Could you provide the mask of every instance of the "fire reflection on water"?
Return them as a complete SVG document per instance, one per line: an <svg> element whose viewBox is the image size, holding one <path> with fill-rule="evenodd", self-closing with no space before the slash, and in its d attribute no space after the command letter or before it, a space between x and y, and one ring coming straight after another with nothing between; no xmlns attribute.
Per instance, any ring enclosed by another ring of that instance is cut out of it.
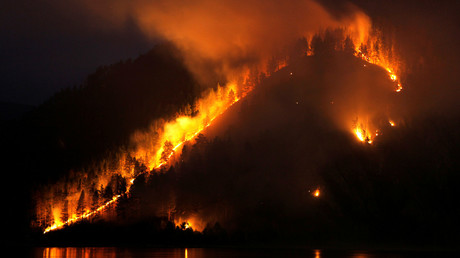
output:
<svg viewBox="0 0 460 258"><path fill-rule="evenodd" d="M314 250L315 254L315 258L320 258L321 256L321 251L317 249L318 250Z"/></svg>
<svg viewBox="0 0 460 258"><path fill-rule="evenodd" d="M42 254L42 258L57 258L64 257L62 258L93 257L106 257L108 258L113 257L117 257L117 252L116 248L78 248L74 247L60 248L53 247L51 248L44 248Z"/></svg>
<svg viewBox="0 0 460 258"><path fill-rule="evenodd" d="M293 248L292 249L280 248L253 249L227 248L133 248L111 247L51 247L47 248L36 248L33 257L54 258L78 258L82 257L87 258L91 257L98 258L133 257L153 257L176 258L186 258L191 257L195 258L218 257L269 257L312 257L316 258L327 257L350 257L354 258L381 257L388 257L386 253L372 253L360 251L327 251L329 250Z"/></svg>
<svg viewBox="0 0 460 258"><path fill-rule="evenodd" d="M52 258L99 258L131 257L153 257L188 258L188 249L176 248L160 248L140 250L123 248L111 247L51 247L49 248L43 248L42 252L37 252L35 257ZM198 255L191 255L194 257L204 257L201 255L199 255L202 252L198 252Z"/></svg>

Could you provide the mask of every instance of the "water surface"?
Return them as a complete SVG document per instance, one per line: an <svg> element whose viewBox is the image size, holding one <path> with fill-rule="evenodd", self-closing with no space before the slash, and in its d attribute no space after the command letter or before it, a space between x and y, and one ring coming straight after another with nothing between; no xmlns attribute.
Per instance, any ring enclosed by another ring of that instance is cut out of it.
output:
<svg viewBox="0 0 460 258"><path fill-rule="evenodd" d="M459 253L427 251L423 252L419 251L368 251L328 250L293 248L288 249L280 248L179 248L127 248L105 247L68 247L64 248L58 247L52 247L48 248L37 248L33 250L32 257L55 258L75 258L79 257L92 258L116 258L120 257L135 258L145 257L152 258L209 258L220 257L224 258L237 257L264 257L268 258L281 257L287 257L336 258L340 257L357 258L372 258L395 257L455 257Z"/></svg>

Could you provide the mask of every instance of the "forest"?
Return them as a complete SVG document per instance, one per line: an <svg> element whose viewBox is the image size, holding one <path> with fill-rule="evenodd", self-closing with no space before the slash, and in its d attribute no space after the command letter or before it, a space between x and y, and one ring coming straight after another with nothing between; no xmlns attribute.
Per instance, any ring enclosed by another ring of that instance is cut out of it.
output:
<svg viewBox="0 0 460 258"><path fill-rule="evenodd" d="M38 219L34 211L33 189L56 181L70 171L84 170L100 160L115 157L119 151L126 151L130 135L140 128L147 128L151 120L172 118L178 113L193 113L195 100L209 87L196 81L183 64L178 50L169 44L161 44L138 58L99 68L80 86L63 90L17 121L2 124L3 145L9 150L5 157L6 179L15 189L4 193L7 210L7 226L13 232L11 240L44 245L148 245L156 246L245 244L281 242L315 245L351 244L426 245L454 245L459 239L459 209L454 204L459 193L456 184L459 180L459 114L436 112L420 106L423 97L411 88L401 97L394 97L386 71L356 57L351 40L338 31L329 31L313 38L311 43L304 39L299 40L286 56L287 66L267 76L257 75L258 85L249 96L233 106L210 128L185 145L181 152L172 156L170 165L150 172L141 161L129 156L126 164L137 176L128 197L124 178L115 175L105 189L95 185L90 192L81 191L81 214L87 208L82 200L90 198L94 208L117 195L124 195L107 212L61 230L44 235L29 222ZM355 100L377 110L372 116L383 132L372 144L357 141L354 135L342 127L343 120L355 115L349 109ZM405 79L405 84L423 87L430 82L424 72L430 67L411 67L411 73ZM398 110L397 127L390 126L383 116ZM317 189L321 190L321 198L315 198L311 193ZM195 217L195 223L176 222Z"/></svg>

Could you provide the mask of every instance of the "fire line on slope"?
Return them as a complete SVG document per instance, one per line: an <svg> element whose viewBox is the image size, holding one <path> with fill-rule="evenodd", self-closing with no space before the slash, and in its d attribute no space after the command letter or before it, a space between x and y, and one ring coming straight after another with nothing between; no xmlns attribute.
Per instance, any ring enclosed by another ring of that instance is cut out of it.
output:
<svg viewBox="0 0 460 258"><path fill-rule="evenodd" d="M51 231L60 229L64 227L89 218L98 214L102 212L111 205L116 203L123 195L129 195L130 189L136 178L143 174L148 173L146 172L137 175L129 180L130 184L127 186L127 190L122 194L116 195L110 200L93 210L84 212L81 216L75 216L71 218L66 221L59 223L55 223L44 230L43 235ZM154 167L154 169L159 169L167 164L173 155L175 151L185 143L193 139L197 136L204 130L210 126L211 126L214 120L221 115L232 106L240 100L240 98L235 97L229 105L225 109L214 116L204 125L192 134L190 136L186 137L172 148L173 152L169 153L165 160Z"/></svg>

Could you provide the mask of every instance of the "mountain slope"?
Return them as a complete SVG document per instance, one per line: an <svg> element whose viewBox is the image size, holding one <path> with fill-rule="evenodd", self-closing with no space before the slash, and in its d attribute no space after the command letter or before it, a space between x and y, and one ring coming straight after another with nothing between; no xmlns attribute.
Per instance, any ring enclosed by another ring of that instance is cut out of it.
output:
<svg viewBox="0 0 460 258"><path fill-rule="evenodd" d="M179 244L184 243L226 243L283 242L313 245L332 245L336 243L399 246L432 244L453 245L459 237L457 218L459 211L451 205L459 194L456 185L459 165L457 161L460 139L454 133L460 126L456 120L449 120L439 117L415 117L393 127L387 123L381 127L382 134L371 145L359 141L349 127L340 125L349 118L350 108L356 105L374 109L377 117L388 110L388 100L395 99L396 111L401 107L400 99L390 95L393 89L385 71L375 66L367 65L354 57L339 53L325 57L305 57L298 62L284 68L264 81L245 99L233 106L194 142L187 144L181 154L174 157L172 167L136 180L129 198L123 198L114 212L116 216L103 223L98 217L90 224L83 223L52 234L49 239L68 239L72 241L90 233L97 239L104 239L109 243L126 244L125 233L129 232L131 243ZM194 235L184 227L175 229L171 221L203 231ZM100 232L99 228L110 228L111 236ZM320 189L319 198L312 194Z"/></svg>

